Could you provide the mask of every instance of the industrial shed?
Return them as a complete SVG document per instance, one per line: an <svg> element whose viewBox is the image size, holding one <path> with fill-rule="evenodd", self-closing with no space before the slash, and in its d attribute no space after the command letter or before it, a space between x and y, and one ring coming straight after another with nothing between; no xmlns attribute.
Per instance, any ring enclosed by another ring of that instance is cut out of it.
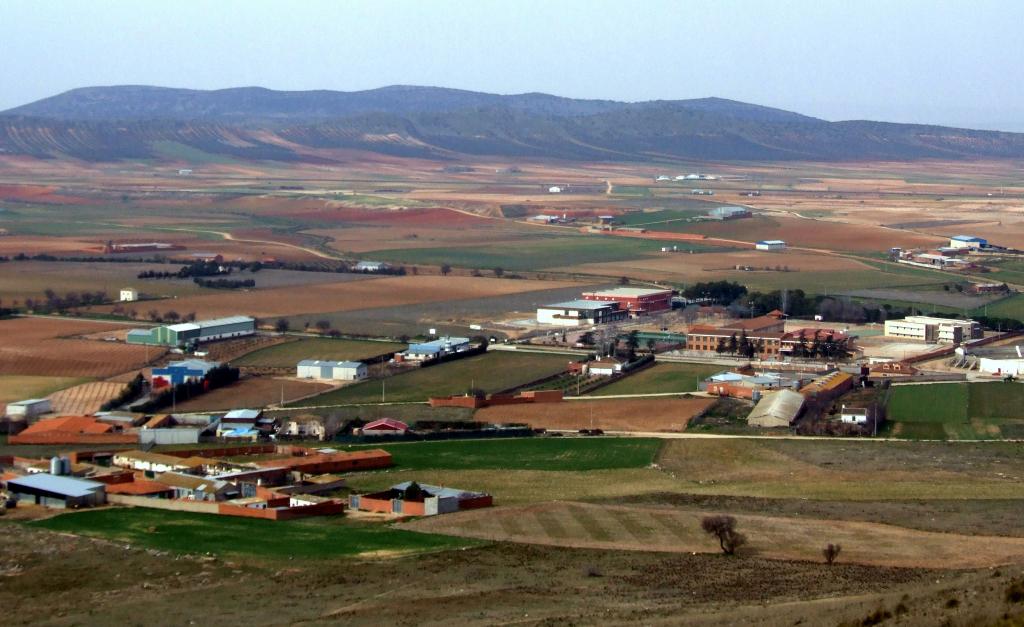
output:
<svg viewBox="0 0 1024 627"><path fill-rule="evenodd" d="M493 502L492 495L480 492L473 492L407 481L393 486L387 491L363 495L350 495L349 500L350 508L366 511L407 516L427 516L492 506Z"/></svg>
<svg viewBox="0 0 1024 627"><path fill-rule="evenodd" d="M596 302L584 300L576 300L551 304L538 307L536 317L538 323L543 324L567 327L573 327L594 324L598 324L625 319L629 313L625 310L620 308L619 304L614 302Z"/></svg>
<svg viewBox="0 0 1024 627"><path fill-rule="evenodd" d="M167 346L176 346L218 340L255 334L255 319L245 316L232 316L223 318L161 326L148 329L134 329L129 331L126 338L128 344L143 344Z"/></svg>
<svg viewBox="0 0 1024 627"><path fill-rule="evenodd" d="M33 418L52 411L51 400L44 398L42 399L30 399L7 404L6 411L7 415L13 418L22 418L26 419Z"/></svg>
<svg viewBox="0 0 1024 627"><path fill-rule="evenodd" d="M366 364L354 361L303 360L297 363L297 377L301 378L323 380L359 380L367 377L368 373Z"/></svg>
<svg viewBox="0 0 1024 627"><path fill-rule="evenodd" d="M75 508L102 505L106 500L105 484L76 478L45 473L39 473L13 479L7 480L7 488L18 500L54 508Z"/></svg>
<svg viewBox="0 0 1024 627"><path fill-rule="evenodd" d="M804 396L797 392L787 389L765 393L748 416L748 425L751 426L772 428L777 427L788 427L796 419L804 405Z"/></svg>

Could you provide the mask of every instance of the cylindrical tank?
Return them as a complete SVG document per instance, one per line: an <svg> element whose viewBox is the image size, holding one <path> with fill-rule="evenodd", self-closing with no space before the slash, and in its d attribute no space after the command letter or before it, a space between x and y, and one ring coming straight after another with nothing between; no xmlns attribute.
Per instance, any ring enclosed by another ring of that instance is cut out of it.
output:
<svg viewBox="0 0 1024 627"><path fill-rule="evenodd" d="M57 456L53 456L50 461L50 474L55 475L63 475L63 462L61 458Z"/></svg>
<svg viewBox="0 0 1024 627"><path fill-rule="evenodd" d="M61 457L61 465L62 475L71 475L71 463L70 458L66 457Z"/></svg>

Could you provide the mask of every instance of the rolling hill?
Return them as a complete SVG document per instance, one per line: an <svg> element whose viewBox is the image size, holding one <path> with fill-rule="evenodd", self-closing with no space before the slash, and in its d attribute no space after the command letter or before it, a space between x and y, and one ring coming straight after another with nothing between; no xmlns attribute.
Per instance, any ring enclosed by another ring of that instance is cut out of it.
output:
<svg viewBox="0 0 1024 627"><path fill-rule="evenodd" d="M358 92L316 91L291 92L252 87L207 91L141 86L114 86L77 89L0 113L0 153L45 158L69 157L88 160L161 159L188 161L180 155L205 153L211 158L331 162L339 149L365 150L401 156L448 159L471 155L582 160L826 160L1024 158L1024 134L862 121L830 122L782 110L717 98L633 103L565 98L540 93L501 95L432 87L394 86Z"/></svg>

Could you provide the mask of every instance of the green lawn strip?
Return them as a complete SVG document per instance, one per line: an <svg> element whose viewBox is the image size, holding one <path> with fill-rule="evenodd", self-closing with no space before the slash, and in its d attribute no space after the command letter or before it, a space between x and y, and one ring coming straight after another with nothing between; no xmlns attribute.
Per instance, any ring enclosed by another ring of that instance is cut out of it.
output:
<svg viewBox="0 0 1024 627"><path fill-rule="evenodd" d="M271 346L255 351L233 361L231 365L253 367L295 367L298 362L305 359L348 361L357 361L403 349L406 345L390 342L383 342L359 340L318 338L310 338Z"/></svg>
<svg viewBox="0 0 1024 627"><path fill-rule="evenodd" d="M723 370L722 366L698 364L659 363L638 373L594 391L592 395L599 396L626 394L641 394L679 392L692 392L698 390L698 383L709 376Z"/></svg>
<svg viewBox="0 0 1024 627"><path fill-rule="evenodd" d="M656 438L516 438L512 439L472 440L386 444L378 446L391 453L396 470L475 470L502 469L556 471L582 471L610 469L645 468L652 463L662 441Z"/></svg>
<svg viewBox="0 0 1024 627"><path fill-rule="evenodd" d="M382 398L388 402L423 402L430 397L465 394L472 386L490 393L518 386L565 370L569 359L563 355L520 354L505 352L491 352L425 368L412 369L407 372L390 377L385 380L372 380L352 385L295 403L299 405L337 405L381 402Z"/></svg>
<svg viewBox="0 0 1024 627"><path fill-rule="evenodd" d="M101 537L178 553L203 553L248 555L276 559L293 557L312 558L348 557L378 551L428 551L453 549L476 544L472 541L446 536L415 533L394 529L387 525L354 522L341 517L312 518L298 521L272 521L139 508L109 508L65 514L27 524L55 531Z"/></svg>

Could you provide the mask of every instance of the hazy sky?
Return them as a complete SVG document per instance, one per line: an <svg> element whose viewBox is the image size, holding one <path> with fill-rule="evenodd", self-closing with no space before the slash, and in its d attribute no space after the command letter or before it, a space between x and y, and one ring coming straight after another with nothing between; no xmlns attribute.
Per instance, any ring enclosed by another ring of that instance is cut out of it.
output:
<svg viewBox="0 0 1024 627"><path fill-rule="evenodd" d="M207 89L254 85L280 89L358 90L393 84L435 85L501 93L540 91L564 96L626 100L671 99L718 96L793 110L828 119L873 119L947 124L1024 131L1024 1L802 0L767 2L733 0L627 1L491 0L390 2L386 0L351 1L25 0L0 0L0 110L85 85L146 84Z"/></svg>

